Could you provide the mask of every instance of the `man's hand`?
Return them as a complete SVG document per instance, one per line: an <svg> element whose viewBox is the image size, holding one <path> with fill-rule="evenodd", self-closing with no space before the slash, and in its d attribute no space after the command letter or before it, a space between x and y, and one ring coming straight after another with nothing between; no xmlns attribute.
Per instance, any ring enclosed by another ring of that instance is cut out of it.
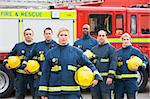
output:
<svg viewBox="0 0 150 99"><path fill-rule="evenodd" d="M112 84L113 79L111 78L107 78L106 83L108 85Z"/></svg>
<svg viewBox="0 0 150 99"><path fill-rule="evenodd" d="M47 99L47 97L45 96L41 96L41 99Z"/></svg>
<svg viewBox="0 0 150 99"><path fill-rule="evenodd" d="M98 80L94 80L92 83L92 85L93 87L98 84Z"/></svg>
<svg viewBox="0 0 150 99"><path fill-rule="evenodd" d="M5 65L5 66L7 69L11 69L9 65L8 64L7 62Z"/></svg>
<svg viewBox="0 0 150 99"><path fill-rule="evenodd" d="M31 74L30 73L27 68L24 68L24 70L27 74Z"/></svg>

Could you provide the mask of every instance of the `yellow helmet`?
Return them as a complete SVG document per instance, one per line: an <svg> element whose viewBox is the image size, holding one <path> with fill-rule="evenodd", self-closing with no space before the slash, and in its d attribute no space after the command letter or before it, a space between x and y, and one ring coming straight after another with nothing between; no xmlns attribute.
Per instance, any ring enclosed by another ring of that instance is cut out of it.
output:
<svg viewBox="0 0 150 99"><path fill-rule="evenodd" d="M17 68L20 64L21 62L20 58L17 56L9 56L8 59L8 64L11 69Z"/></svg>
<svg viewBox="0 0 150 99"><path fill-rule="evenodd" d="M138 67L142 65L143 62L139 57L135 56L131 56L129 60L127 60L127 65L129 70L132 71L136 71L134 70L138 69Z"/></svg>
<svg viewBox="0 0 150 99"><path fill-rule="evenodd" d="M74 76L76 83L80 85L81 86L82 86L86 87L91 85L94 79L94 74L91 69L86 66L84 66L80 68L75 72L75 76Z"/></svg>
<svg viewBox="0 0 150 99"><path fill-rule="evenodd" d="M40 68L40 64L35 60L29 60L27 63L26 69L31 73L35 73L38 72L39 68Z"/></svg>
<svg viewBox="0 0 150 99"><path fill-rule="evenodd" d="M86 50L83 54L87 56L89 59L94 58L96 57L94 53L93 54L90 50Z"/></svg>

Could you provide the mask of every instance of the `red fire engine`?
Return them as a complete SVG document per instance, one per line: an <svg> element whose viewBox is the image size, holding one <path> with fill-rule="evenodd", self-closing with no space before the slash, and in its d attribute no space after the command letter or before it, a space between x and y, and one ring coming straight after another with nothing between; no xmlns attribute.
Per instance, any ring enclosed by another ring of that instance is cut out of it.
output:
<svg viewBox="0 0 150 99"><path fill-rule="evenodd" d="M65 21L63 25L67 25L70 26L75 37L71 37L77 39L81 37L82 37L81 29L83 24L88 23L91 27L91 35L95 37L96 37L97 33L100 29L103 29L107 31L109 40L111 44L113 44L117 49L121 47L121 40L119 39L121 35L125 32L131 33L130 34L132 38L132 44L143 52L147 58L149 64L150 55L150 4L149 0L94 0L55 0L59 2L47 2L51 5L48 5L50 10L48 11L53 12L57 20L58 21L49 19L51 18L50 14L46 14L49 12L45 11L43 12L44 14L45 13L42 17L42 12L41 11L24 11L24 10L16 12L16 9L12 11L8 11L4 12L4 11L0 9L0 22L3 22L6 24L1 24L0 25L3 26L7 24L5 22L8 22L7 26L11 26L8 28L17 29L15 30L11 30L11 32L17 32L16 30L21 33L23 28L27 26L23 23L30 24L34 23L43 22L35 25L33 25L33 27L41 24L46 24L49 20L51 24L53 21L56 25L55 28L57 28L57 25L62 25L59 19L59 15L57 11L54 10L66 10L67 12L66 17L64 13L65 12L61 12L61 17L62 17L61 21ZM8 96L12 91L13 87L13 81L14 77L12 72L8 70L6 70L2 64L0 64L0 97ZM148 63L147 66L146 70L140 70L138 73L139 77L138 81L140 90L138 91L143 91L148 81L149 71L149 65ZM34 5L32 1L31 4L23 5L19 3L15 7L19 8L23 7L28 6L35 8L39 7L39 4L35 5ZM1 49L0 52L0 63L2 63L4 57L8 52ZM0 3L1 8L2 6L6 9L9 5L11 9L14 8L14 4L11 4L9 1L9 4L3 5L6 3ZM2 45L7 45L2 47L6 48L4 49L8 49L10 50L10 45L5 44L5 42L1 43L0 42L0 46ZM17 34L11 36L11 38L19 39L20 42L22 37L18 37ZM2 30L6 27L0 28L0 34L5 31L6 32L10 30L6 28L4 31L2 31ZM18 14L13 15L15 13L20 13L18 12L22 13L23 17L21 16L15 16ZM7 17L3 17L8 15L10 20L14 18L14 20L8 21ZM72 15L74 15L77 17L75 19L71 19ZM41 15L41 16L37 16L37 18L35 17L37 12ZM68 12L68 9L73 10L73 12ZM44 26L39 26L35 29L40 29L42 28L38 28ZM14 41L10 43L13 43L18 42L13 40L11 41ZM17 25L16 27L12 24L16 23ZM7 33L2 33L6 36ZM67 17L70 19L65 20L66 18ZM42 21L37 21L39 20L44 20ZM38 30L41 31L42 32L43 28L42 30ZM3 40L3 38L0 39ZM52 26L54 25L53 23ZM11 17L12 14L12 18Z"/></svg>

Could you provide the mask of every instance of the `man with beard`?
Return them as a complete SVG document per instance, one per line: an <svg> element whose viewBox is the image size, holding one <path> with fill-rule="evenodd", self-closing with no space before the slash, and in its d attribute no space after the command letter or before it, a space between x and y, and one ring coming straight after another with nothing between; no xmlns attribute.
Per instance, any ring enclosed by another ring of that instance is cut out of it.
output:
<svg viewBox="0 0 150 99"><path fill-rule="evenodd" d="M78 40L74 43L74 47L75 46L83 50L84 51L86 51L88 49L89 50L93 47L98 44L97 40L94 38L90 36L90 26L88 24L84 24L82 28L83 36L83 37Z"/></svg>

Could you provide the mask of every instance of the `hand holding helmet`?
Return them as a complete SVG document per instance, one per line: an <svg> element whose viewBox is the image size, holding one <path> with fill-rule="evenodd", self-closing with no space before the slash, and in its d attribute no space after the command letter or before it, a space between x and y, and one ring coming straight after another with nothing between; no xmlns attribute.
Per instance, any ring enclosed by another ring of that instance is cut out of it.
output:
<svg viewBox="0 0 150 99"><path fill-rule="evenodd" d="M10 69L14 69L18 67L19 67L19 66L21 62L20 58L17 56L9 56L8 59L8 64L6 64L6 68L7 67Z"/></svg>
<svg viewBox="0 0 150 99"><path fill-rule="evenodd" d="M137 71L139 66L142 66L143 61L138 57L136 56L131 56L129 60L127 60L127 65L129 70L132 71Z"/></svg>

